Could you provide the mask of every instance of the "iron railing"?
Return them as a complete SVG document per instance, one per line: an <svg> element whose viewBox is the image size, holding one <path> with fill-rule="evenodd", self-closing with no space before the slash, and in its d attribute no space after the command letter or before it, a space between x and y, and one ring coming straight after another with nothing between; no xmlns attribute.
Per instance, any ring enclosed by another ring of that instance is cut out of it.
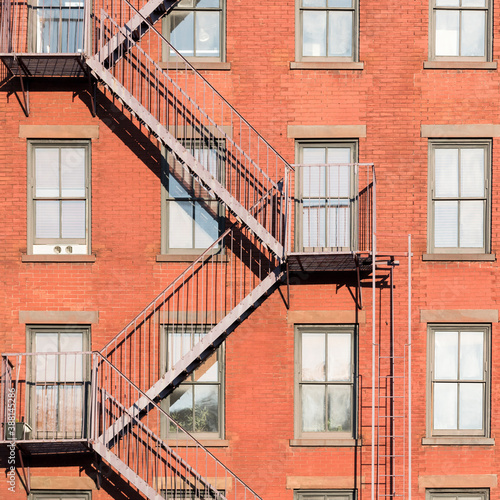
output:
<svg viewBox="0 0 500 500"><path fill-rule="evenodd" d="M293 251L298 252L348 252L371 253L374 222L376 216L375 195L376 185L374 164L336 164L294 165L293 176L291 183L295 188L295 196L290 198L290 213L295 217ZM292 237L289 233L288 251L292 251Z"/></svg>
<svg viewBox="0 0 500 500"><path fill-rule="evenodd" d="M289 168L288 164L238 112L200 75L147 19L142 20L149 26L149 33L137 41L133 31L127 30L126 20L141 14L128 0L112 4L118 18L103 10L93 18L95 25L93 30L95 34L94 55L87 62L99 78L112 76L112 80L106 82L111 89L121 86L120 99L155 133L162 126L189 152L196 151L203 157L215 148L223 151L224 164L223 177L219 180L220 188L212 191L234 212L232 202L226 195L226 191L248 212L259 202L268 207L254 215L258 223L283 246L285 241L286 204L283 200L287 188L281 180ZM158 62L166 50L176 55L174 68ZM184 156L182 160L195 176L201 174L190 163ZM180 155L184 151L175 149L175 154Z"/></svg>
<svg viewBox="0 0 500 500"><path fill-rule="evenodd" d="M236 476L164 411L152 401L148 399L148 412L141 415L130 411L134 401L148 397L100 354L95 352L52 352L44 353L5 354L2 358L2 373L11 372L12 378L2 377L1 398L4 405L8 400L14 409L15 421L23 423L24 431L16 435L8 431L11 420L4 409L2 423L4 430L0 441L51 442L83 440L148 498L174 498L257 499L261 498Z"/></svg>
<svg viewBox="0 0 500 500"><path fill-rule="evenodd" d="M145 393L170 369L177 374L167 385L174 386L196 366L194 360L192 366L185 366L186 358L194 348L200 349L201 362L216 348L266 292L266 279L270 280L269 287L273 285L274 272L279 264L276 258L250 231L238 224L233 224L182 273L101 350L102 355ZM164 396L170 389L166 386L160 389ZM176 338L175 346L169 338Z"/></svg>

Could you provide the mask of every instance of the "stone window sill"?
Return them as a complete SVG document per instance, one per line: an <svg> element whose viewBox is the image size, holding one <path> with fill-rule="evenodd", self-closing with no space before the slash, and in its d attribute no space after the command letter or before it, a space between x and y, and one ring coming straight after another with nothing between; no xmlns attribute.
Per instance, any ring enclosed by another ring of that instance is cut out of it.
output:
<svg viewBox="0 0 500 500"><path fill-rule="evenodd" d="M96 261L96 255L38 255L24 254L20 257L22 262L42 263L64 263L62 262L71 263L92 263Z"/></svg>
<svg viewBox="0 0 500 500"><path fill-rule="evenodd" d="M431 254L426 253L422 255L422 260L425 261L496 261L496 254L493 253L489 254L465 254L453 253Z"/></svg>
<svg viewBox="0 0 500 500"><path fill-rule="evenodd" d="M174 440L169 440L165 441L168 446L172 448L179 447L194 447L198 445L198 443L207 448L213 448L215 447L220 448L229 447L229 440L221 439L201 439L197 442L190 440L178 440L172 439Z"/></svg>
<svg viewBox="0 0 500 500"><path fill-rule="evenodd" d="M422 445L431 445L466 446L470 445L477 446L492 446L495 444L495 440L493 438L477 437L434 437L430 438L422 438Z"/></svg>
<svg viewBox="0 0 500 500"><path fill-rule="evenodd" d="M497 70L497 62L473 61L424 61L423 65L424 69L446 69L469 70Z"/></svg>
<svg viewBox="0 0 500 500"><path fill-rule="evenodd" d="M207 61L190 61L190 64L197 70L206 70L225 71L229 71L231 68L231 63L227 62ZM185 66L183 61L178 62L174 61L170 61L168 62L160 62L159 65L162 69L184 70Z"/></svg>
<svg viewBox="0 0 500 500"><path fill-rule="evenodd" d="M156 257L156 261L161 263L162 262L194 262L201 255L197 254L189 255L191 254L158 254ZM217 262L229 262L229 259L227 255L222 255L217 254L215 255Z"/></svg>
<svg viewBox="0 0 500 500"><path fill-rule="evenodd" d="M326 61L322 62L318 61L294 61L290 63L290 69L293 70L364 70L364 62L340 62Z"/></svg>
<svg viewBox="0 0 500 500"><path fill-rule="evenodd" d="M300 438L298 439L291 439L288 444L292 447L352 447L361 446L361 440L351 439L308 439Z"/></svg>

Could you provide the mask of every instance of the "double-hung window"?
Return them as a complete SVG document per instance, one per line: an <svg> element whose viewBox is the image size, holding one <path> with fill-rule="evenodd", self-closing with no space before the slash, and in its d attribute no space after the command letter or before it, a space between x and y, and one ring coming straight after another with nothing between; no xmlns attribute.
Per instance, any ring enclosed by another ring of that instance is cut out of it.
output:
<svg viewBox="0 0 500 500"><path fill-rule="evenodd" d="M225 61L224 47L225 41L225 0L182 0L164 20L163 28L167 38L175 49L184 57L191 60L215 61ZM165 49L164 59L176 58L176 51Z"/></svg>
<svg viewBox="0 0 500 500"><path fill-rule="evenodd" d="M297 0L298 16L297 59L304 61L317 61L321 59L327 61L357 61L358 0Z"/></svg>
<svg viewBox="0 0 500 500"><path fill-rule="evenodd" d="M352 439L355 434L355 383L354 326L333 326L329 327L301 326L296 328L296 408L295 431L296 437L327 439Z"/></svg>
<svg viewBox="0 0 500 500"><path fill-rule="evenodd" d="M488 253L490 249L490 191L489 187L491 143L487 141L467 142L439 142L435 141L430 144L430 197L429 252L434 253Z"/></svg>
<svg viewBox="0 0 500 500"><path fill-rule="evenodd" d="M491 59L491 0L431 0L431 24L430 49L432 58L438 60L456 60L487 61Z"/></svg>
<svg viewBox="0 0 500 500"><path fill-rule="evenodd" d="M84 4L83 0L36 0L33 7L34 19L32 24L36 27L36 35L32 41L34 48L34 52L41 53L79 53L83 51L84 35Z"/></svg>
<svg viewBox="0 0 500 500"><path fill-rule="evenodd" d="M194 179L192 175L169 153L163 163L162 174L162 253L179 254L198 254L216 241L224 224L224 213L222 205ZM223 167L223 151L215 144L209 144L195 141L186 146L191 154L219 181L223 183L224 176Z"/></svg>
<svg viewBox="0 0 500 500"><path fill-rule="evenodd" d="M223 347L221 346L199 367L184 380L164 401L163 406L167 413L188 432L197 434L197 438L212 439L217 439L223 436L223 409L224 393L223 384L224 370ZM168 372L205 334L201 327L195 326L177 327L173 328L165 326L164 330L165 338L165 365ZM168 435L169 429L163 431ZM176 431L173 427L170 431Z"/></svg>
<svg viewBox="0 0 500 500"><path fill-rule="evenodd" d="M353 240L355 222L352 216L353 209L354 175L354 170L352 166L356 153L356 143L332 143L328 144L314 143L300 143L298 153L300 166L296 188L296 197L297 203L296 210L297 226L301 229L296 232L297 246L301 251L329 250L333 251L348 250L354 248L355 244Z"/></svg>
<svg viewBox="0 0 500 500"><path fill-rule="evenodd" d="M446 436L488 437L489 429L489 400L490 328L483 325L438 325L429 327L429 378L430 404L428 408L428 425L431 437Z"/></svg>
<svg viewBox="0 0 500 500"><path fill-rule="evenodd" d="M426 491L426 500L489 500L489 490L485 489L434 489Z"/></svg>
<svg viewBox="0 0 500 500"><path fill-rule="evenodd" d="M30 141L28 151L29 178L28 209L28 242L29 252L35 254L90 254L90 146L89 142Z"/></svg>
<svg viewBox="0 0 500 500"><path fill-rule="evenodd" d="M355 495L354 491L350 490L296 490L294 493L294 500L355 500Z"/></svg>
<svg viewBox="0 0 500 500"><path fill-rule="evenodd" d="M29 358L30 365L28 385L30 389L30 415L29 422L35 439L85 439L88 422L88 404L90 377L87 355L77 353L90 350L90 333L87 327L62 328L32 327L29 331L32 353Z"/></svg>

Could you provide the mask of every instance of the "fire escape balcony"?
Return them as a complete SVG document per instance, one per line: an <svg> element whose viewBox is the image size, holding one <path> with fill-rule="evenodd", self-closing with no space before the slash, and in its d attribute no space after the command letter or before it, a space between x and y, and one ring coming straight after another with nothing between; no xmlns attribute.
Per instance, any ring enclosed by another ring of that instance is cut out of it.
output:
<svg viewBox="0 0 500 500"><path fill-rule="evenodd" d="M290 202L294 207L289 212L295 219L294 234L289 236L287 259L288 271L293 272L313 272L371 270L372 253L376 216L376 178L373 164L352 163L354 164L331 164L295 165L294 173L295 197Z"/></svg>

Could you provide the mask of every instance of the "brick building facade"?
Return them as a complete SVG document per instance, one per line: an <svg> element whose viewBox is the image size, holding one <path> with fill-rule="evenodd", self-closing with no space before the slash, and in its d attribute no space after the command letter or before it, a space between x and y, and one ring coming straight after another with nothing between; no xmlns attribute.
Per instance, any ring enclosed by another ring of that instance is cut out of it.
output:
<svg viewBox="0 0 500 500"><path fill-rule="evenodd" d="M492 0L421 0L409 3L348 0L279 0L261 4L245 0L155 1L131 6L128 1L27 3L3 0L1 15L0 165L1 263L2 443L6 493L15 498L49 499L202 498L271 498L305 500L397 497L497 499L500 378L497 371L499 194L496 170L500 132L498 53L499 5ZM167 413L193 435L197 442L169 420ZM169 39L192 66L166 45ZM12 464L16 467L15 486L10 483Z"/></svg>

